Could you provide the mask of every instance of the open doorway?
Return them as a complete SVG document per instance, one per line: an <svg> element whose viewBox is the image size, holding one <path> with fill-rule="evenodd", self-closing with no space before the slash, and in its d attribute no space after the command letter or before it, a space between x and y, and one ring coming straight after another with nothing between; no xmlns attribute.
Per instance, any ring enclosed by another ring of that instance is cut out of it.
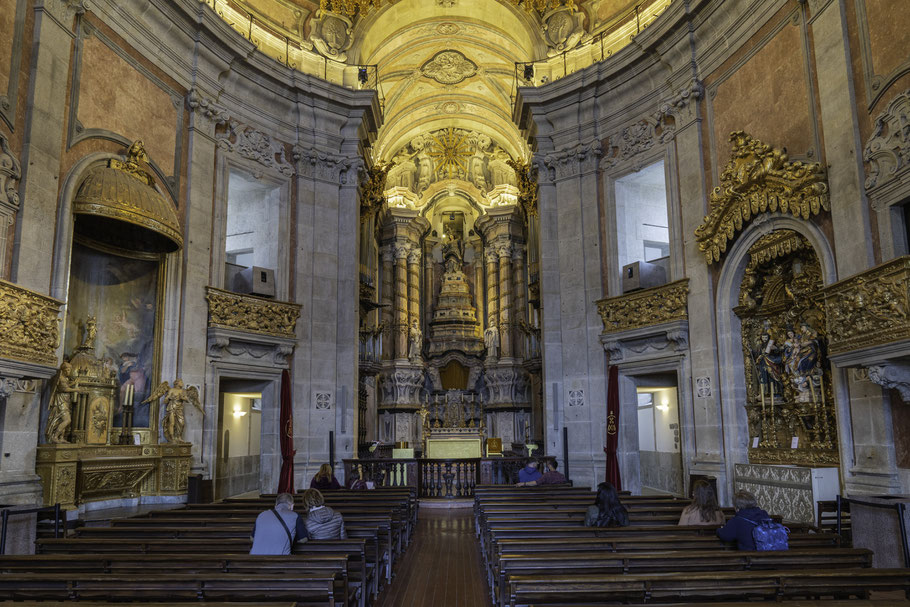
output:
<svg viewBox="0 0 910 607"><path fill-rule="evenodd" d="M219 394L218 425L214 491L216 500L252 491L259 491L260 485L262 418L262 388L259 382L228 380L221 380Z"/></svg>
<svg viewBox="0 0 910 607"><path fill-rule="evenodd" d="M638 409L638 425L641 484L643 493L665 493L682 496L685 492L683 478L677 383L675 373L635 377Z"/></svg>

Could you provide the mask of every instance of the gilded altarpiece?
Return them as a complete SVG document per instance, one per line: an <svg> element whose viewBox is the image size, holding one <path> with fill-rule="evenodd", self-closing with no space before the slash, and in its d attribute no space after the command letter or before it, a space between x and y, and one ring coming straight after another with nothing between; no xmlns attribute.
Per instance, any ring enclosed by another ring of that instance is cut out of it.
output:
<svg viewBox="0 0 910 607"><path fill-rule="evenodd" d="M747 396L745 406L747 412L750 442L749 463L819 466L838 465L836 426L830 367L827 358L827 341L822 275L818 257L809 242L798 233L788 230L778 230L764 236L752 245L740 288L739 305L733 310L742 321L742 344Z"/></svg>

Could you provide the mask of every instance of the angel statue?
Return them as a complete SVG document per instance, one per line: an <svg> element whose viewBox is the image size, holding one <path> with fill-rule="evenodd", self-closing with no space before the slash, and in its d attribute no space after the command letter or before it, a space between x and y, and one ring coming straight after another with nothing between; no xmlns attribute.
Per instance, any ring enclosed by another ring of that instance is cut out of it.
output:
<svg viewBox="0 0 910 607"><path fill-rule="evenodd" d="M185 442L183 438L185 427L185 407L187 403L192 403L204 417L205 413L201 404L197 387L191 386L185 388L182 380L176 379L172 388L167 381L161 382L143 403L148 403L156 401L163 396L165 404L165 414L162 425L163 435L167 443Z"/></svg>

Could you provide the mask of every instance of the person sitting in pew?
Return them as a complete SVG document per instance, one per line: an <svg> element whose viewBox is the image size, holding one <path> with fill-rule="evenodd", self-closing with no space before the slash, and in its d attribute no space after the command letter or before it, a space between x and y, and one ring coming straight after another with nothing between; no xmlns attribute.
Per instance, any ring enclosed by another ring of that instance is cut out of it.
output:
<svg viewBox="0 0 910 607"><path fill-rule="evenodd" d="M251 538L253 542L250 554L257 555L290 555L294 542L307 540L308 534L304 518L293 512L294 498L290 493L281 493L276 498L275 506L259 514L254 524Z"/></svg>
<svg viewBox="0 0 910 607"><path fill-rule="evenodd" d="M518 485L522 486L533 481L537 481L542 475L538 468L538 461L531 459L527 461L527 462L525 467L519 470L518 477L519 475L519 481Z"/></svg>
<svg viewBox="0 0 910 607"><path fill-rule="evenodd" d="M758 523L771 518L769 514L758 506L755 496L748 491L740 490L733 495L733 505L736 511L735 515L722 527L717 530L718 537L724 541L736 541L738 550L755 551L756 547L753 537L753 531Z"/></svg>
<svg viewBox="0 0 910 607"><path fill-rule="evenodd" d="M697 480L693 488L693 502L683 510L678 523L679 526L704 526L723 525L725 521L724 513L718 505L714 489L709 483L703 480Z"/></svg>
<svg viewBox="0 0 910 607"><path fill-rule="evenodd" d="M547 485L564 484L568 482L565 476L556 470L558 466L556 460L547 460L546 463L547 470L541 475L539 479L526 482L520 482L515 486L528 486Z"/></svg>
<svg viewBox="0 0 910 607"><path fill-rule="evenodd" d="M321 491L341 489L341 485L333 473L332 466L327 463L322 465L317 473L311 481L310 488L317 489Z"/></svg>
<svg viewBox="0 0 910 607"><path fill-rule="evenodd" d="M363 471L362 467L358 465L357 468L357 475L352 477L348 489L354 491L370 490L375 489L375 485Z"/></svg>
<svg viewBox="0 0 910 607"><path fill-rule="evenodd" d="M347 538L342 515L325 504L324 497L318 489L309 489L304 492L303 499L304 506L308 513L305 523L309 538L319 540L342 539Z"/></svg>
<svg viewBox="0 0 910 607"><path fill-rule="evenodd" d="M595 504L587 509L584 526L608 527L617 526L626 526L630 524L628 513L626 509L619 500L618 494L614 486L608 482L603 482L598 485Z"/></svg>

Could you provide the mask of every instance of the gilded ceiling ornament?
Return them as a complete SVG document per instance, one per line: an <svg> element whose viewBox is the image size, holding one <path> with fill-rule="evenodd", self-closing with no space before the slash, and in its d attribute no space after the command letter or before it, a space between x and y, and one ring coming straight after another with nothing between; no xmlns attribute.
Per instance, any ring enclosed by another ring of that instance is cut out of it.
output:
<svg viewBox="0 0 910 607"><path fill-rule="evenodd" d="M334 12L352 19L358 14L362 16L373 9L381 7L381 0L320 0L320 10Z"/></svg>
<svg viewBox="0 0 910 607"><path fill-rule="evenodd" d="M607 334L653 326L675 321L688 319L687 304L688 278L661 286L603 299L597 302L598 310L604 326L603 334Z"/></svg>
<svg viewBox="0 0 910 607"><path fill-rule="evenodd" d="M583 15L573 6L560 6L543 15L541 26L546 41L549 47L547 54L552 57L560 54L577 46L584 34L583 23Z"/></svg>
<svg viewBox="0 0 910 607"><path fill-rule="evenodd" d="M730 159L720 176L721 185L711 193L709 214L695 231L696 242L709 263L718 262L737 232L755 216L762 213L777 212L788 213L805 220L829 208L828 188L824 171L818 163L789 162L786 152L764 144L739 130L729 135L733 145Z"/></svg>
<svg viewBox="0 0 910 607"><path fill-rule="evenodd" d="M515 7L522 7L529 12L536 12L542 15L549 11L565 7L574 8L574 0L509 0Z"/></svg>
<svg viewBox="0 0 910 607"><path fill-rule="evenodd" d="M436 27L436 32L441 35L450 36L457 34L460 30L460 28L457 24L449 22L445 22L440 24Z"/></svg>
<svg viewBox="0 0 910 607"><path fill-rule="evenodd" d="M431 140L430 147L427 153L434 160L437 172L448 178L452 178L459 174L468 174L468 160L472 153L472 147L468 141L469 133L465 132L458 133L451 127L442 132L430 135Z"/></svg>
<svg viewBox="0 0 910 607"><path fill-rule="evenodd" d="M904 256L826 287L824 292L828 329L830 353L834 355L875 346L881 346L910 338L910 256Z"/></svg>
<svg viewBox="0 0 910 607"><path fill-rule="evenodd" d="M386 181L389 171L392 167L394 163L377 163L365 171L365 178L361 186L360 199L361 221L365 221L380 208L384 199L383 193L386 188Z"/></svg>
<svg viewBox="0 0 910 607"><path fill-rule="evenodd" d="M445 50L437 53L420 67L420 72L423 76L436 80L439 84L451 85L459 83L476 74L478 67L475 63L466 58L462 53L456 50Z"/></svg>
<svg viewBox="0 0 910 607"><path fill-rule="evenodd" d="M56 349L59 343L59 311L63 303L57 300L29 290L9 282L0 280L0 358L13 359L45 365L57 366Z"/></svg>
<svg viewBox="0 0 910 607"><path fill-rule="evenodd" d="M244 332L268 335L287 338L296 338L296 322L300 313L300 304L270 300L259 297L225 291L211 287L206 287L206 296L209 306L209 326Z"/></svg>

